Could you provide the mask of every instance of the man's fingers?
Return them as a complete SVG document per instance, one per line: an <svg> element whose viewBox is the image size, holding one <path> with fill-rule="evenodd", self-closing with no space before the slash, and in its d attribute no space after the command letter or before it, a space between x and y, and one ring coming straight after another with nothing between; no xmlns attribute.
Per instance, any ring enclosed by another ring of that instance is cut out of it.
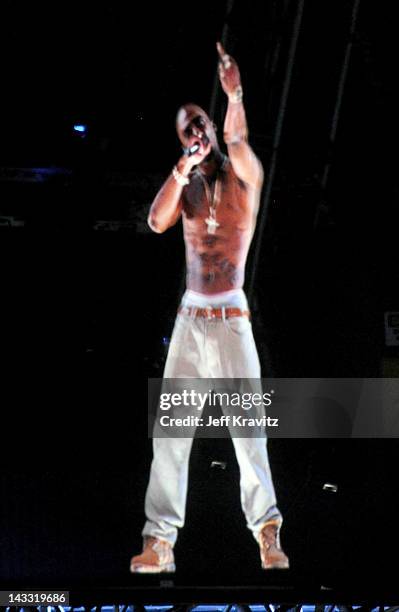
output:
<svg viewBox="0 0 399 612"><path fill-rule="evenodd" d="M231 57L226 53L221 43L217 41L217 48L220 58L222 64L224 69L227 70L231 67L232 63L231 61Z"/></svg>
<svg viewBox="0 0 399 612"><path fill-rule="evenodd" d="M223 55L225 55L225 51L221 43L219 42L216 43L217 49L217 50L221 58L222 58Z"/></svg>

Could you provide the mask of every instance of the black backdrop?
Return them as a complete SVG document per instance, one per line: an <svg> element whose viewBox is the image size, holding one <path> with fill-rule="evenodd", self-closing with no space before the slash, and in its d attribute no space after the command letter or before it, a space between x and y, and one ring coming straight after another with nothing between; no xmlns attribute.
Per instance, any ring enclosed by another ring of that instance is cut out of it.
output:
<svg viewBox="0 0 399 612"><path fill-rule="evenodd" d="M169 336L182 285L183 251L180 226L160 237L133 229L115 232L93 230L96 219L127 220L137 204L143 217L158 187L179 153L172 125L178 104L192 99L208 107L215 68L214 41L221 35L225 3L205 2L189 10L184 2L129 8L123 3L16 5L10 2L2 4L3 100L1 214L23 218L24 228L1 226L2 296L2 438L1 571L4 583L73 581L129 584L128 559L140 544L144 495L151 453L146 433L146 377L161 374L165 350L163 338ZM352 3L307 1L305 8L273 195L256 284L256 334L264 369L280 376L380 376L383 353L383 311L397 308L396 223L397 182L392 144L396 141L395 32L390 3L362 3L334 152L329 152L327 138ZM396 441L272 441L269 447L280 504L286 516L284 543L293 560L293 581L318 584L373 581L395 584L393 557L397 540L395 490ZM257 548L246 531L239 508L237 467L228 442L197 442L194 450L187 525L177 544L181 581L265 581L258 567ZM255 149L267 168L296 2L268 3L236 1L229 22L228 50L237 57L242 70L248 116ZM24 182L8 179L15 167L58 167L72 173L71 181ZM266 79L270 51L279 35L283 49L274 73ZM330 154L334 163L327 194L320 191L320 174ZM313 224L316 205L326 197L331 215L315 229ZM88 122L88 139L79 140L71 129L74 121ZM221 456L229 460L226 473L209 469L210 459ZM326 478L339 483L337 496L321 491ZM130 171L151 176L144 189L137 179L127 180ZM223 98L218 99L216 118L221 129ZM110 185L109 172L120 171L122 178Z"/></svg>

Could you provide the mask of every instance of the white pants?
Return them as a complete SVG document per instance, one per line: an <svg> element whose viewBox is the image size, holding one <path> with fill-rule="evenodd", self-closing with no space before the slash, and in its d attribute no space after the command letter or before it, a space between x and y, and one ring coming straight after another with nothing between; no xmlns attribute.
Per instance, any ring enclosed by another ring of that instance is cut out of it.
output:
<svg viewBox="0 0 399 612"><path fill-rule="evenodd" d="M237 378L260 379L260 364L250 322L247 317L235 317L215 320L179 314L176 319L164 372L164 378ZM174 544L177 537L177 529L184 526L189 460L193 438L153 438L153 458L145 502L146 523L142 532L144 536L154 536ZM276 505L276 500L267 453L265 436L258 438L232 438L240 471L241 504L249 528L256 539L263 524L272 518L282 521L281 515ZM244 291L239 290L211 297L187 291L183 297L182 306L202 308L207 307L237 307L247 311L248 307Z"/></svg>

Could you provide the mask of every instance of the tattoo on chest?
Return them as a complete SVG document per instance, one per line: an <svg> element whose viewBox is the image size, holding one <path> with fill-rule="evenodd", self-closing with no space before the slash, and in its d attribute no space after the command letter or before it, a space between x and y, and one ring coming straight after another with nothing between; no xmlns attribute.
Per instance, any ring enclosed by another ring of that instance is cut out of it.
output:
<svg viewBox="0 0 399 612"><path fill-rule="evenodd" d="M215 245L219 238L217 236L213 235L205 235L205 236L202 241L203 245L206 246L211 247Z"/></svg>

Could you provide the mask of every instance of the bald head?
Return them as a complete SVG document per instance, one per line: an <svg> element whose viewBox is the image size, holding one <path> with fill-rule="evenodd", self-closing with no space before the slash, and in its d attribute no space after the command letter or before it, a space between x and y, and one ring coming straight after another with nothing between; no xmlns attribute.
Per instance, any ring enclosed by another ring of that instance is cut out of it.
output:
<svg viewBox="0 0 399 612"><path fill-rule="evenodd" d="M193 133L202 133L204 140L208 140L214 149L218 146L215 130L215 127L208 115L202 108L195 104L189 103L180 107L177 113L176 120L176 128L177 134L184 147L189 143L193 136Z"/></svg>
<svg viewBox="0 0 399 612"><path fill-rule="evenodd" d="M186 126L191 120L197 116L203 117L209 121L210 121L209 117L203 109L197 105L190 103L184 105L180 107L177 113L176 120L176 128L178 129Z"/></svg>

